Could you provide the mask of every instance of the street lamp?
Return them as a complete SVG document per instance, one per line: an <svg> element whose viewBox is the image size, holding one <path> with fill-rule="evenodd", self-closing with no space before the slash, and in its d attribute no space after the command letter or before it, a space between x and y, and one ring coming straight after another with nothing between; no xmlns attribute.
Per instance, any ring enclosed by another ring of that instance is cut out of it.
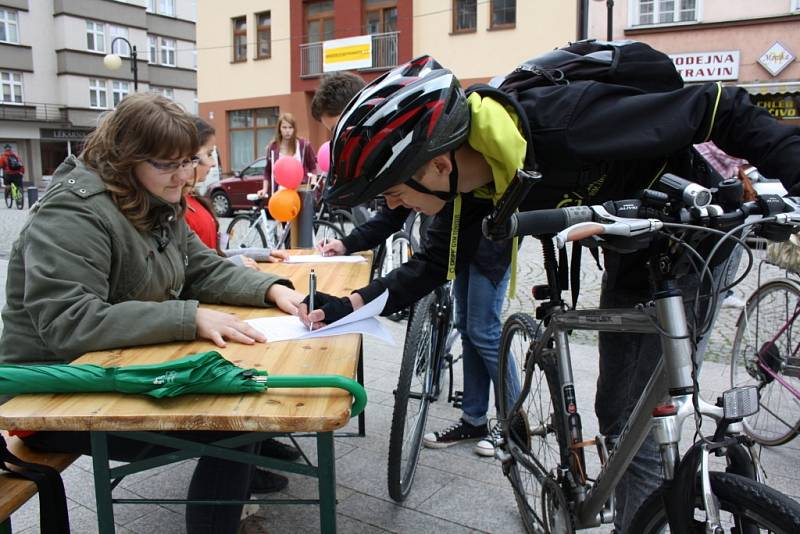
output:
<svg viewBox="0 0 800 534"><path fill-rule="evenodd" d="M130 50L131 71L133 76L134 92L138 92L138 77L137 54L136 46L131 44L125 37L115 37L111 43L111 50L113 51L115 41L122 40L127 44ZM106 55L103 60L104 65L111 70L118 70L122 64L122 58L117 54L112 53Z"/></svg>
<svg viewBox="0 0 800 534"><path fill-rule="evenodd" d="M607 41L611 41L613 36L613 14L614 0L606 0L607 14ZM602 0L595 0L598 1L604 1Z"/></svg>

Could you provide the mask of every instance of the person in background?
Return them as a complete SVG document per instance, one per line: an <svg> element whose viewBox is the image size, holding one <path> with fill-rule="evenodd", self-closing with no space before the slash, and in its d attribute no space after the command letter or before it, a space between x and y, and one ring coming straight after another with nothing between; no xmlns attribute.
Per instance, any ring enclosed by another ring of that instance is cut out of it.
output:
<svg viewBox="0 0 800 534"><path fill-rule="evenodd" d="M316 155L310 142L303 138L298 137L295 118L291 113L282 113L279 118L274 139L271 144L266 147L266 158L263 187L258 193L261 197L269 197L275 189L273 170L275 162L282 156L294 157L302 163L306 179L317 171Z"/></svg>
<svg viewBox="0 0 800 534"><path fill-rule="evenodd" d="M463 381L462 414L458 421L438 431L426 433L422 440L427 448L446 448L460 443L475 442L474 452L481 456L494 457L496 441L502 436L499 420L489 428L487 413L489 408L490 386L494 383L495 405L499 409L498 390L499 378L498 371L502 304L509 284L512 241L494 242L480 237L479 252L467 268L455 278L455 325L461 336L463 357ZM373 218L356 228L342 240L332 240L319 247L323 255L346 255L356 251L374 248L400 229L413 210L405 206L390 208L383 205ZM348 103L364 86L364 80L349 72L338 72L324 77L311 102L312 116L331 131ZM507 394L510 405L518 398L520 388L518 374L512 363Z"/></svg>
<svg viewBox="0 0 800 534"><path fill-rule="evenodd" d="M238 267L205 246L182 220L185 210L184 186L193 180L199 143L193 120L176 103L157 95L139 92L123 99L114 111L109 112L87 139L80 157L70 156L58 167L49 190L31 210L28 221L12 248L8 268L6 304L2 311L3 330L0 339L0 364L67 363L90 351L203 339L225 348L227 342L250 344L266 342L264 335L233 315L198 306L199 302L262 307L276 306L293 315L302 297L285 278ZM196 466L188 490L189 500L248 499L251 493L252 465L201 456ZM243 506L186 505L186 531L195 534L237 532ZM42 432L22 438L29 447L47 452L91 453L89 432ZM113 460L127 461L168 452L159 447L147 448L142 443L118 437L110 439L109 454ZM174 432L174 436L211 442L236 433L200 432ZM254 453L255 444L241 448Z"/></svg>
<svg viewBox="0 0 800 534"><path fill-rule="evenodd" d="M10 144L5 144L3 153L0 156L0 168L3 172L3 178L5 189L5 198L7 199L10 195L10 186L13 182L21 191L25 168L23 162L19 156L12 148Z"/></svg>
<svg viewBox="0 0 800 534"><path fill-rule="evenodd" d="M185 215L186 222L202 242L215 251L221 256L230 258L233 262L255 270L259 270L257 263L254 259L242 254L238 254L236 250L222 250L220 246L220 233L219 222L212 209L208 199L198 194L195 189L196 185L205 181L209 171L217 165L213 157L216 140L214 128L207 121L195 116L193 120L198 133L200 149L196 155L199 161L195 170L195 180L185 186L185 195L187 207ZM281 262L288 258L289 254L284 250L274 250L264 249L264 257L267 262Z"/></svg>

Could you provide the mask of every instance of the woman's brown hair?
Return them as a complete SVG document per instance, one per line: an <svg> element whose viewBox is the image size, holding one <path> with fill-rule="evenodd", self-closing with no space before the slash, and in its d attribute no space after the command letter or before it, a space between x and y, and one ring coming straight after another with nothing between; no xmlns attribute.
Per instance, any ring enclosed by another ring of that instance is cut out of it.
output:
<svg viewBox="0 0 800 534"><path fill-rule="evenodd" d="M97 172L111 193L112 200L128 220L140 231L146 231L152 228L154 222L148 193L134 174L134 166L149 159L170 160L188 158L196 154L200 146L196 128L191 117L179 106L165 97L146 93L138 93L125 97L115 110L103 116L97 128L88 135L81 157L87 166ZM180 203L182 212L185 207L183 197Z"/></svg>
<svg viewBox="0 0 800 534"><path fill-rule="evenodd" d="M200 147L206 144L212 136L216 134L215 128L210 123L199 117L193 115L192 119L196 128ZM187 186L187 194L189 195L206 209L211 215L215 224L215 231L219 234L219 221L214 211L210 201L207 197L199 195L195 189L197 167L195 170L195 181L189 186ZM226 256L220 248L218 242L216 252L221 256Z"/></svg>
<svg viewBox="0 0 800 534"><path fill-rule="evenodd" d="M288 139L288 147L290 151L290 154L294 155L296 149L297 135L297 127L295 117L290 113L287 112L280 115L277 124L275 135L273 142L277 144L280 151L281 144L284 140L280 127L282 122L285 122L293 127L293 131L292 138Z"/></svg>

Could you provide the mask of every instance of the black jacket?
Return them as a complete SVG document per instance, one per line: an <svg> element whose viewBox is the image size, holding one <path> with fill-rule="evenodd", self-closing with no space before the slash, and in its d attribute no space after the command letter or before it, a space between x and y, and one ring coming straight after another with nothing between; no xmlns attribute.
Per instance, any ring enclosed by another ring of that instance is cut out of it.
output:
<svg viewBox="0 0 800 534"><path fill-rule="evenodd" d="M753 105L746 91L732 87L719 90L717 84L705 84L663 93L646 93L635 88L592 82L574 82L568 85L534 88L519 94L519 101L525 111L531 130L531 138L543 180L525 199L519 210L527 211L577 203L598 203L611 199L629 198L664 172L702 181L690 146L710 139L730 155L747 159L767 175L779 177L790 194L800 194L800 129L779 124L765 110ZM429 229L426 247L399 268L358 291L368 302L388 288L391 294L383 313L391 313L417 300L442 283L446 277L452 203L447 205L434 219ZM456 268L461 270L476 255L481 236L481 221L492 206L464 194ZM643 271L641 262L632 258L621 271ZM646 279L642 276L625 277L625 283L635 286Z"/></svg>

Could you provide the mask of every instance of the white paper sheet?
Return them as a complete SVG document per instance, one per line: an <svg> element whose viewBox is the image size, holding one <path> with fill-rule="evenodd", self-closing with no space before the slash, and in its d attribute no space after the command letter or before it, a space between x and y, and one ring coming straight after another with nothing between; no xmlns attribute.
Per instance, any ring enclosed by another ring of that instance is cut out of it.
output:
<svg viewBox="0 0 800 534"><path fill-rule="evenodd" d="M388 291L384 291L383 294L369 303L341 319L320 329L311 331L295 316L270 317L253 319L245 321L266 335L268 342L305 339L356 333L372 335L392 345L396 344L391 334L375 317L383 310L388 298Z"/></svg>
<svg viewBox="0 0 800 534"><path fill-rule="evenodd" d="M366 261L365 257L360 255L344 256L324 256L314 254L316 255L291 255L284 263L361 263Z"/></svg>

